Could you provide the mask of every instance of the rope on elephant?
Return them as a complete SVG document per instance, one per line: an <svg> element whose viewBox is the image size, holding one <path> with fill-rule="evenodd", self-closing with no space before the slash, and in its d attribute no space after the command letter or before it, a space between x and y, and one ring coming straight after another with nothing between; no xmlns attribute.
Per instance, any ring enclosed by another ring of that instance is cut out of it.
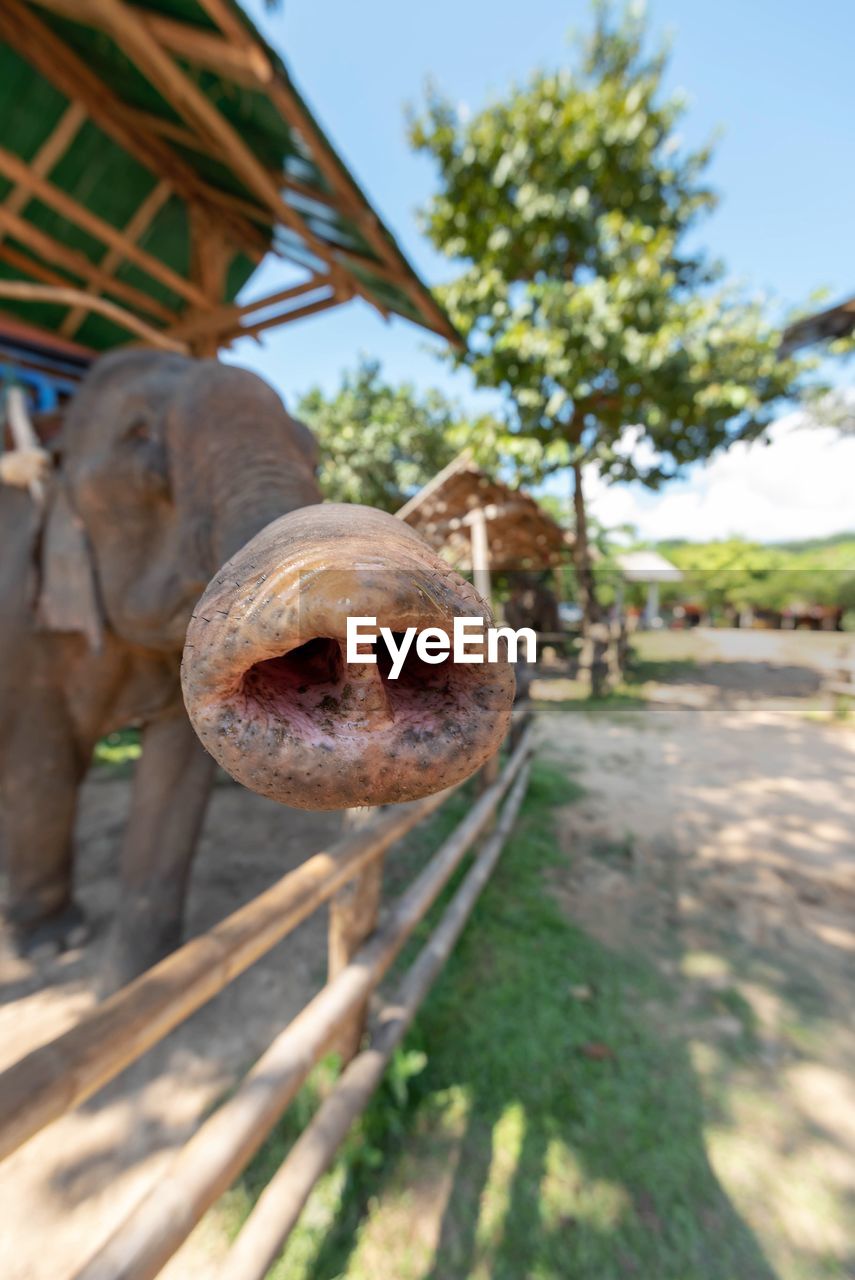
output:
<svg viewBox="0 0 855 1280"><path fill-rule="evenodd" d="M3 416L8 423L14 446L13 450L0 456L0 481L13 486L28 489L33 500L40 507L44 501L44 479L50 467L50 458L46 451L42 449L28 414L24 392L20 387L13 385L6 390Z"/></svg>

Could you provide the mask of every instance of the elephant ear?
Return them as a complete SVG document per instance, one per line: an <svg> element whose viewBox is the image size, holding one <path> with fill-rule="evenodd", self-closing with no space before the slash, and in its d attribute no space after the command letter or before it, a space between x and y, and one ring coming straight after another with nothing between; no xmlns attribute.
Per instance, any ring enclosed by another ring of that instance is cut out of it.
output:
<svg viewBox="0 0 855 1280"><path fill-rule="evenodd" d="M50 497L41 539L40 588L37 605L37 620L42 630L62 632L78 632L85 635L93 653L101 650L103 639L103 614L100 604L94 562L84 526L72 503L64 485L57 482Z"/></svg>

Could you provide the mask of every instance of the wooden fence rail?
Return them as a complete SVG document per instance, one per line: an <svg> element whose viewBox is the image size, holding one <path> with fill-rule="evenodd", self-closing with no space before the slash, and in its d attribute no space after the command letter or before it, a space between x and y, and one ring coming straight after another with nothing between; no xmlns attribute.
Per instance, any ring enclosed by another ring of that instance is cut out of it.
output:
<svg viewBox="0 0 855 1280"><path fill-rule="evenodd" d="M151 1280L177 1250L206 1211L243 1170L295 1096L311 1070L334 1041L342 1025L366 1001L477 838L488 825L500 801L523 766L531 749L531 730L527 728L498 780L483 795L387 914L386 919L344 969L317 994L274 1040L232 1096L194 1133L153 1188L74 1280Z"/></svg>
<svg viewBox="0 0 855 1280"><path fill-rule="evenodd" d="M265 1188L218 1272L218 1280L262 1280L295 1226L313 1188L329 1166L354 1121L361 1115L380 1081L396 1047L400 1044L421 1004L449 956L497 862L526 792L529 764L524 765L508 797L496 829L485 844L435 930L400 983L395 995L376 1017L370 1045L352 1061Z"/></svg>
<svg viewBox="0 0 855 1280"><path fill-rule="evenodd" d="M203 935L192 940L104 1002L57 1039L29 1053L0 1074L0 1158L4 1158L51 1121L79 1105L224 988L299 925L343 885L443 803L451 790L382 813L371 825L344 838L327 851L316 854Z"/></svg>
<svg viewBox="0 0 855 1280"><path fill-rule="evenodd" d="M156 1275L205 1212L249 1162L321 1056L341 1040L342 1029L358 1027L370 996L477 839L490 833L434 933L376 1024L371 1046L354 1058L264 1194L225 1265L224 1277L260 1276L291 1230L315 1181L330 1163L349 1126L365 1106L430 985L444 963L500 853L525 792L532 741L529 705L521 702L514 710L508 757L500 773L496 759L483 772L482 790L465 816L400 898L389 906L374 929L320 991L275 1039L235 1092L193 1135L157 1184L77 1276L75 1280L145 1280ZM452 790L378 813L369 825L351 831L327 851L318 853L203 935L191 941L80 1020L73 1028L0 1073L0 1159L13 1151L44 1126L84 1101L261 957L325 902L333 904L343 888L380 866L389 847L442 804ZM496 826L495 815L507 793L509 797Z"/></svg>

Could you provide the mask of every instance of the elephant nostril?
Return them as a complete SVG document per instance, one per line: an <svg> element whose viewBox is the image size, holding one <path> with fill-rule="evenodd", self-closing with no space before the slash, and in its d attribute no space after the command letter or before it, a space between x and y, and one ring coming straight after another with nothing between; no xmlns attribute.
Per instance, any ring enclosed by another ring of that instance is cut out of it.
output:
<svg viewBox="0 0 855 1280"><path fill-rule="evenodd" d="M317 637L279 656L259 661L243 672L235 695L227 700L242 727L278 736L283 732L308 742L324 737L331 741L350 736L356 731L384 730L395 724L431 736L463 714L472 693L473 669L446 662L433 664L424 662L411 647L395 679L391 677L394 656L381 638L375 646L376 662L345 663L341 642L329 637ZM397 651L404 633L393 633L393 643Z"/></svg>
<svg viewBox="0 0 855 1280"><path fill-rule="evenodd" d="M284 688L338 683L342 677L344 663L339 643L334 639L326 637L317 637L281 655L256 663L244 674L244 684L280 686Z"/></svg>
<svg viewBox="0 0 855 1280"><path fill-rule="evenodd" d="M279 656L257 662L244 673L240 685L240 696L248 707L273 719L286 720L295 716L309 718L323 701L340 695L344 680L344 660L339 643L330 637L317 637Z"/></svg>

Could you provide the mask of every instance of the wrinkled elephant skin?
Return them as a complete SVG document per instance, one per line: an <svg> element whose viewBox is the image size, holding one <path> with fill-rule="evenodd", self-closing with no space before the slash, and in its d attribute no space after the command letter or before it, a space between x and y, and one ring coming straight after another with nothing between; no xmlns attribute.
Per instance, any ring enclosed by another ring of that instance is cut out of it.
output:
<svg viewBox="0 0 855 1280"><path fill-rule="evenodd" d="M205 592L190 623L182 670L185 701L199 738L219 763L247 787L295 806L320 809L373 805L412 799L443 789L470 775L496 751L508 726L515 682L508 662L475 664L423 663L411 649L401 674L391 680L382 653L375 664L346 662L346 626L349 615L371 617L394 633L437 627L450 634L455 616L474 616L491 625L489 610L471 586L445 565L416 533L393 517L368 508L333 505L304 509L276 520L228 563Z"/></svg>
<svg viewBox="0 0 855 1280"><path fill-rule="evenodd" d="M506 722L513 677L509 669L407 668L395 690L374 670L342 668L339 649L344 608L394 626L446 620L453 612L480 613L485 606L410 533L377 512L319 507L314 440L262 380L233 366L133 349L97 360L65 414L57 466L42 512L23 491L0 486L0 831L8 879L7 916L23 949L45 942L63 946L80 931L80 914L72 899L73 833L78 791L99 738L132 723L142 727L142 750L119 860L119 885L104 986L115 987L153 963L180 941L185 890L215 766L193 731L182 700L179 670L188 624L203 592L190 633L198 657L184 662L188 702L205 745L246 785L294 803L338 807L404 798L439 788L477 767L492 749Z"/></svg>

